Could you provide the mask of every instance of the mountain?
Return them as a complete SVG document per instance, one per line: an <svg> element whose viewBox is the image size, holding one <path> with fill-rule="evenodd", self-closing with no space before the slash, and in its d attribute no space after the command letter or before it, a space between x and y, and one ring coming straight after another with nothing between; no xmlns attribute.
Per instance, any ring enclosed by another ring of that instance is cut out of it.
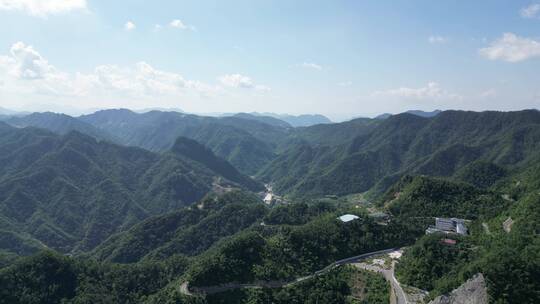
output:
<svg viewBox="0 0 540 304"><path fill-rule="evenodd" d="M318 114L310 114L294 115L284 114L266 113L262 113L262 115L276 118L286 122L294 127L305 127L320 124L328 124L333 122L330 119L322 115Z"/></svg>
<svg viewBox="0 0 540 304"><path fill-rule="evenodd" d="M386 119L393 115L394 114L388 113L384 113L379 115L374 117L374 119Z"/></svg>
<svg viewBox="0 0 540 304"><path fill-rule="evenodd" d="M442 112L441 110L428 111L416 110L410 110L405 113L407 113L415 115L422 117L430 118L436 116Z"/></svg>
<svg viewBox="0 0 540 304"><path fill-rule="evenodd" d="M288 123L283 120L269 116L265 116L257 114L242 113L238 113L231 116L241 118L255 120L261 122L274 126L285 128L291 128L292 126Z"/></svg>
<svg viewBox="0 0 540 304"><path fill-rule="evenodd" d="M381 200L387 210L396 216L407 218L422 217L454 217L470 219L487 218L495 216L510 206L510 202L504 199L496 192L481 189L469 184L424 176L406 176L390 188Z"/></svg>
<svg viewBox="0 0 540 304"><path fill-rule="evenodd" d="M151 260L160 260L178 254L193 256L202 253L222 238L232 235L254 224L260 223L267 210L258 197L234 190L221 196L209 196L199 202L196 208L185 208L164 215L153 217L137 225L126 231L117 234L108 239L94 250L90 255L99 260L120 263L134 263L142 259Z"/></svg>
<svg viewBox="0 0 540 304"><path fill-rule="evenodd" d="M407 113L422 117L429 118L433 117L441 113L443 111L439 110L436 110L429 112L424 111L420 110L409 110L404 113ZM375 119L386 119L393 115L393 114L388 113L384 113L375 117Z"/></svg>
<svg viewBox="0 0 540 304"><path fill-rule="evenodd" d="M137 110L134 112L141 113L145 113L155 111L168 112L172 112L185 113L182 109L178 108L167 108L156 107L152 108L146 108L138 110Z"/></svg>
<svg viewBox="0 0 540 304"><path fill-rule="evenodd" d="M281 144L281 148L289 148L294 143L302 143L317 146L336 146L350 141L354 138L365 134L369 132L379 124L381 124L379 120L367 118L359 118L336 124L320 124L307 127L297 127Z"/></svg>
<svg viewBox="0 0 540 304"><path fill-rule="evenodd" d="M406 113L392 116L366 129L364 133L336 145L301 143L290 147L259 172L258 179L274 183L274 191L284 194L317 196L328 194L344 194L364 192L376 186L383 191L406 173L424 174L434 176L452 176L467 165L480 160L507 167L521 166L540 151L540 112L532 110L515 112L477 112L445 111L434 117L426 118ZM346 124L336 124L333 133L337 136L351 127ZM326 137L332 137L331 133Z"/></svg>
<svg viewBox="0 0 540 304"><path fill-rule="evenodd" d="M77 131L84 134L92 136L98 139L114 140L112 136L105 132L100 130L89 124L68 115L49 112L42 113L33 113L28 115L15 117L6 120L7 123L18 128L30 127L35 127L49 130L60 135L64 135L72 131Z"/></svg>
<svg viewBox="0 0 540 304"><path fill-rule="evenodd" d="M12 232L13 237L21 237L16 241L11 241L6 251L17 252L15 245L36 243L63 252L77 252L92 249L112 234L128 228L149 216L171 211L199 200L211 191L227 191L233 188L244 188L257 191L263 186L240 174L227 162L216 157L207 150L202 157L191 155L188 151L202 151L199 144L181 140L182 147L162 154L158 154L137 148L119 146L105 141L100 141L78 132L73 132L60 136L41 129L29 128L19 129L0 123L0 229Z"/></svg>
<svg viewBox="0 0 540 304"><path fill-rule="evenodd" d="M208 148L191 139L183 137L179 137L171 149L172 153L176 155L181 155L189 159L199 163L221 176L228 180L244 186L248 189L254 191L263 191L264 187L259 183L237 171L230 163L223 159L218 157Z"/></svg>
<svg viewBox="0 0 540 304"><path fill-rule="evenodd" d="M162 112L156 111L140 114L124 109L99 111L93 114L80 117L79 119L99 129L115 136L121 144L141 147L153 151L164 151L171 148L180 135L195 140L208 147L217 155L227 160L242 172L251 175L257 171L275 157L274 152L277 142L287 135L289 131L285 128L274 126L254 120L235 117L225 117L219 118L199 116L174 112Z"/></svg>

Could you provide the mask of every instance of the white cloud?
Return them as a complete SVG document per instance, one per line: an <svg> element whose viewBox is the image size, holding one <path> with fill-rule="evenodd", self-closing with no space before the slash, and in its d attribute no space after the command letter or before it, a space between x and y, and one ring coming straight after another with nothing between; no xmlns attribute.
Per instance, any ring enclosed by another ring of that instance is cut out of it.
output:
<svg viewBox="0 0 540 304"><path fill-rule="evenodd" d="M6 10L23 11L33 16L45 17L50 14L56 14L68 12L74 10L83 10L87 8L87 4L86 0L0 0L0 10Z"/></svg>
<svg viewBox="0 0 540 304"><path fill-rule="evenodd" d="M441 36L430 36L428 39L429 43L434 44L442 44L448 42L448 38Z"/></svg>
<svg viewBox="0 0 540 304"><path fill-rule="evenodd" d="M518 36L512 33L504 33L502 37L494 41L487 47L479 50L479 54L490 60L501 60L509 62L519 62L536 57L540 57L540 42L532 39Z"/></svg>
<svg viewBox="0 0 540 304"><path fill-rule="evenodd" d="M18 42L13 44L10 50L11 56L4 56L4 60L1 60L4 64L9 66L9 73L13 76L20 79L42 79L47 77L56 72L53 66L48 63L32 46L27 46L22 42Z"/></svg>
<svg viewBox="0 0 540 304"><path fill-rule="evenodd" d="M520 15L524 18L535 18L540 17L540 3L533 3L526 7L522 9L521 8Z"/></svg>
<svg viewBox="0 0 540 304"><path fill-rule="evenodd" d="M134 30L136 27L135 23L134 23L131 21L127 21L124 26L124 29L128 31Z"/></svg>
<svg viewBox="0 0 540 304"><path fill-rule="evenodd" d="M255 86L253 82L250 77L244 76L240 74L227 74L229 75L224 75L220 77L219 76L219 81L224 85L229 87L242 88L252 88Z"/></svg>
<svg viewBox="0 0 540 304"><path fill-rule="evenodd" d="M346 81L338 83L338 85L343 87L347 87L352 85L352 82L350 81Z"/></svg>
<svg viewBox="0 0 540 304"><path fill-rule="evenodd" d="M159 31L163 28L162 25L158 24L155 24L154 27L154 31Z"/></svg>
<svg viewBox="0 0 540 304"><path fill-rule="evenodd" d="M184 22L178 19L174 19L176 20L172 20L169 24L170 27L183 30L188 30L196 31L196 29L194 26L185 24Z"/></svg>
<svg viewBox="0 0 540 304"><path fill-rule="evenodd" d="M186 79L180 74L158 70L145 62L139 62L133 66L121 67L114 65L99 65L90 74L78 73L68 73L60 71L52 65L35 50L32 46L28 46L21 42L17 42L11 47L10 54L6 56L0 56L0 80L6 82L12 91L17 92L66 96L85 96L89 97L104 96L148 97L165 96L178 96L192 91L202 96L213 96L220 88L196 81Z"/></svg>
<svg viewBox="0 0 540 304"><path fill-rule="evenodd" d="M320 65L315 63L309 62L305 62L301 64L298 66L305 68L318 70L322 70L324 68Z"/></svg>
<svg viewBox="0 0 540 304"><path fill-rule="evenodd" d="M256 85L250 77L239 74L230 74L224 75L217 79L225 86L229 87L238 88L255 89L261 91L269 91L270 89L269 87L262 85Z"/></svg>
<svg viewBox="0 0 540 304"><path fill-rule="evenodd" d="M182 29L187 29L187 27L181 20L177 19L176 19L172 21L171 21L169 25L172 27Z"/></svg>
<svg viewBox="0 0 540 304"><path fill-rule="evenodd" d="M458 100L462 98L461 96L457 94L451 93L441 88L439 84L435 82L429 82L425 87L415 88L401 87L396 89L392 89L383 91L377 91L372 93L372 97L395 97L409 99L445 99Z"/></svg>

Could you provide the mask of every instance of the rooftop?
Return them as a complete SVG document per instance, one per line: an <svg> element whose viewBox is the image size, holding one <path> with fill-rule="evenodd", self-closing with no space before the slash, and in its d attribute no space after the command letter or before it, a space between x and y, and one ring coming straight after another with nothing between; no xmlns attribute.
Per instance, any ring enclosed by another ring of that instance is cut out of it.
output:
<svg viewBox="0 0 540 304"><path fill-rule="evenodd" d="M355 215L350 214L347 214L343 215L337 218L343 222L348 222L358 219L359 217Z"/></svg>

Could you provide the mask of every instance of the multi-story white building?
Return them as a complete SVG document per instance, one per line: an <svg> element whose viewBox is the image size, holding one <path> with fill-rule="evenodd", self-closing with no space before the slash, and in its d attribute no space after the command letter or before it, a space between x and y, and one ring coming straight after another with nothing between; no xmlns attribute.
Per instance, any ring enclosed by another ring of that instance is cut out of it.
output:
<svg viewBox="0 0 540 304"><path fill-rule="evenodd" d="M465 225L465 220L456 218L435 218L435 226L430 226L426 231L427 234L438 232L451 233L455 233L465 235L469 232Z"/></svg>

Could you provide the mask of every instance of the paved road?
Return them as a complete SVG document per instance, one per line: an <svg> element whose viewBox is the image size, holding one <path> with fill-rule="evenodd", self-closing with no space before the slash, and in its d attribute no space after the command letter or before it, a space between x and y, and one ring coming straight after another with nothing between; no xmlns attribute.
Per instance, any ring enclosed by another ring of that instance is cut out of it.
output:
<svg viewBox="0 0 540 304"><path fill-rule="evenodd" d="M391 285L394 294L396 298L396 304L408 304L406 295L401 286L397 280L394 275L395 261L393 261L391 269L386 269L376 266L368 264L363 263L355 264L356 267L367 270L381 273L385 278Z"/></svg>
<svg viewBox="0 0 540 304"><path fill-rule="evenodd" d="M343 265L356 263L374 256L386 254L400 249L397 248L392 248L390 249L380 250L351 257L337 261L329 265L322 269L317 271L310 275L298 278L292 281L286 282L275 281L267 282L261 281L247 284L233 283L224 284L215 286L197 287L190 289L189 282L183 282L180 287L180 292L186 295L192 295L195 293L214 294L234 289L245 288L276 288L289 287L314 277L322 275L335 268Z"/></svg>

